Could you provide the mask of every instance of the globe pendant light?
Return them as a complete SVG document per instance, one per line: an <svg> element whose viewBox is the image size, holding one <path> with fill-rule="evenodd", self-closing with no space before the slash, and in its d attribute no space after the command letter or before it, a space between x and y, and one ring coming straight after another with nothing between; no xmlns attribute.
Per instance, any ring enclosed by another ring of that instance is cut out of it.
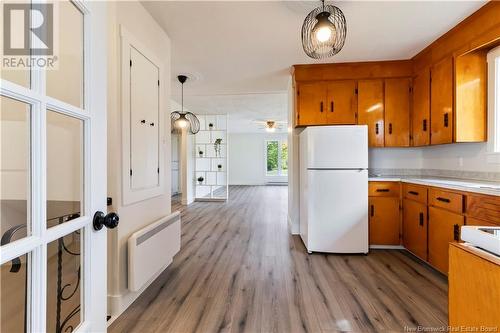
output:
<svg viewBox="0 0 500 333"><path fill-rule="evenodd" d="M302 28L302 43L305 53L310 57L316 59L321 59L333 56L341 50L345 42L346 34L347 30L345 17L341 10L337 7L332 5L325 5L324 0L322 0L322 5L309 13L305 19Z"/></svg>
<svg viewBox="0 0 500 333"><path fill-rule="evenodd" d="M186 128L190 133L195 134L199 132L200 128L200 124L198 119L195 114L183 110L183 84L187 81L187 76L183 75L179 75L177 78L181 84L181 111L173 111L171 114L172 131L175 132Z"/></svg>

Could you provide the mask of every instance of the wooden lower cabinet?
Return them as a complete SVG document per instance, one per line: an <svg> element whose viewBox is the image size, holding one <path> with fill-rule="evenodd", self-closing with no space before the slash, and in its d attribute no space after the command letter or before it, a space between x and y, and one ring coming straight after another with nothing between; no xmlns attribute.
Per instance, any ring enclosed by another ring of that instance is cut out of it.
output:
<svg viewBox="0 0 500 333"><path fill-rule="evenodd" d="M449 325L454 328L462 327L467 328L469 332L487 332L486 328L490 328L490 332L495 332L500 325L500 259L496 256L464 244L450 244L449 299Z"/></svg>
<svg viewBox="0 0 500 333"><path fill-rule="evenodd" d="M407 249L415 255L424 260L427 260L427 230L428 226L427 219L427 206L419 202L407 199L404 199L403 204L403 243L406 249Z"/></svg>
<svg viewBox="0 0 500 333"><path fill-rule="evenodd" d="M369 197L369 212L370 216L369 221L369 239L370 245L400 245L400 220L399 197Z"/></svg>
<svg viewBox="0 0 500 333"><path fill-rule="evenodd" d="M460 239L460 227L464 225L464 216L442 209L430 206L429 209L428 234L428 260L431 265L443 273L448 274L449 250L448 252L450 242L458 242Z"/></svg>

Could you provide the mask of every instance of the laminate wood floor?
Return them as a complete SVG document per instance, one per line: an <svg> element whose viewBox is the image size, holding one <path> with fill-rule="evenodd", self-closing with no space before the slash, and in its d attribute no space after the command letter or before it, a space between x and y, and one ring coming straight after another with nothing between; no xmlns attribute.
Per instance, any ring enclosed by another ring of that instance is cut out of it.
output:
<svg viewBox="0 0 500 333"><path fill-rule="evenodd" d="M427 326L438 327L447 325L447 283L445 278L404 251L394 250L371 251L369 255L347 255L307 254L299 236L291 236L287 229L287 186L262 186L250 187L230 187L230 199L228 203L198 202L186 207L175 204L182 212L182 245L173 262L131 306L109 328L110 332L334 332L342 331L363 332L403 332L405 327Z"/></svg>

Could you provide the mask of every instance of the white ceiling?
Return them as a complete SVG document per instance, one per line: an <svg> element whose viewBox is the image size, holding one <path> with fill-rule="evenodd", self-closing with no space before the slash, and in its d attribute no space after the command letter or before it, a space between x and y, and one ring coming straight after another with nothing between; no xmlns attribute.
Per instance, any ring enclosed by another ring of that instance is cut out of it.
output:
<svg viewBox="0 0 500 333"><path fill-rule="evenodd" d="M242 124L258 119L286 120L286 89L290 66L294 64L328 62L405 59L412 57L435 39L482 6L485 2L473 1L395 1L344 1L335 3L345 14L348 26L346 43L341 52L332 58L322 61L310 59L304 53L301 46L300 33L303 20L309 11L318 5L320 1L222 1L218 2L210 1L195 2L187 1L153 1L142 3L172 39L172 49L173 99L179 101L180 87L174 76L180 73L190 73L196 79L185 84L185 105L194 113L228 113L231 120L237 119L242 128L231 128L232 131L255 131L256 127L246 127Z"/></svg>

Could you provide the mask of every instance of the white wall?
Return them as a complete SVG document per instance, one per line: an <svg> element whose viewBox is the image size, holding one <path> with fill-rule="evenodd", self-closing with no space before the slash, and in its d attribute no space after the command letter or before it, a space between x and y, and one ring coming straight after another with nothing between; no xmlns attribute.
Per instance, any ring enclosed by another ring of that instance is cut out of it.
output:
<svg viewBox="0 0 500 333"><path fill-rule="evenodd" d="M406 169L419 169L423 167L422 154L422 148L371 148L369 151L369 168L376 168L399 169L403 168Z"/></svg>
<svg viewBox="0 0 500 333"><path fill-rule="evenodd" d="M229 168L229 185L264 185L270 180L265 173L265 141L269 139L274 139L278 138L282 140L287 140L287 133L228 133L229 154L228 158Z"/></svg>
<svg viewBox="0 0 500 333"><path fill-rule="evenodd" d="M500 172L500 165L498 162L498 155L492 155L487 152L487 143L463 143L461 144L456 144L435 146L422 148L422 167L426 169L442 169L464 171L496 172Z"/></svg>
<svg viewBox="0 0 500 333"><path fill-rule="evenodd" d="M108 43L109 47L108 68L108 193L113 199L113 204L109 211L116 211L120 216L120 225L115 229L108 231L108 311L110 315L115 316L125 309L141 293L131 292L127 289L127 241L132 233L171 213L171 200L170 129L169 113L170 79L171 44L169 38L138 1L123 1L121 2L108 2ZM126 206L122 206L122 172L129 172L123 169L121 154L122 149L121 130L122 116L120 90L120 24L159 59L163 61L164 71L160 77L162 89L165 89L160 101L165 120L163 124L165 136L161 138L160 155L165 159L164 176L164 194Z"/></svg>
<svg viewBox="0 0 500 333"><path fill-rule="evenodd" d="M369 152L369 168L405 169L434 169L460 171L493 172L500 172L500 165L498 162L498 157L487 152L487 143L461 143L415 148L372 148Z"/></svg>
<svg viewBox="0 0 500 333"><path fill-rule="evenodd" d="M194 146L195 136L184 130L179 136L179 154L178 152L179 160L179 191L181 194L181 203L184 205L188 205L194 201L195 181L194 177L195 173L195 148ZM170 100L170 108L171 112L181 110L181 105L173 100ZM184 111L189 111L188 109L184 108Z"/></svg>

